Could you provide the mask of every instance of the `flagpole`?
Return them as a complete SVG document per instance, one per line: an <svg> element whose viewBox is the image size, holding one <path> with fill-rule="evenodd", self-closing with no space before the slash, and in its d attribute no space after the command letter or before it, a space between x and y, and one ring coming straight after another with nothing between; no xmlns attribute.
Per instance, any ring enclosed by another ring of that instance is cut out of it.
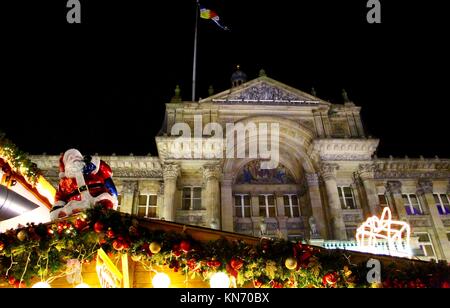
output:
<svg viewBox="0 0 450 308"><path fill-rule="evenodd" d="M196 17L195 28L194 43L193 64L192 88L192 101L195 102L196 100L196 76L197 56L197 50L198 30L198 21L199 17L200 5L199 0L197 0L196 9Z"/></svg>

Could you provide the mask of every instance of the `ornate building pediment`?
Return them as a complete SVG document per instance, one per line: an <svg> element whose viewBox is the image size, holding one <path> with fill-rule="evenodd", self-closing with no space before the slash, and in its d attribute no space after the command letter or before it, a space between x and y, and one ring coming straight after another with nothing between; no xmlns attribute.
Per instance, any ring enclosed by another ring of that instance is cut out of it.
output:
<svg viewBox="0 0 450 308"><path fill-rule="evenodd" d="M227 104L250 104L273 105L317 105L324 102L309 94L283 84L267 77L261 77L246 83L240 86L223 92L201 101L202 102L206 102L210 101L214 103Z"/></svg>

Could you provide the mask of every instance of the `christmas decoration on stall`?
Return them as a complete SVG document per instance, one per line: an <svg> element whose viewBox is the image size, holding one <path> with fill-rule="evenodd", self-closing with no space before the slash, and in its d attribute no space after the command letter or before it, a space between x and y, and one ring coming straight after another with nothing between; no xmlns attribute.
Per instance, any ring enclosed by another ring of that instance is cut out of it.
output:
<svg viewBox="0 0 450 308"><path fill-rule="evenodd" d="M27 287L39 281L50 283L56 278L68 276L67 267L68 260L78 259L83 264L96 260L99 249L112 258L120 258L127 253L134 262L139 262L149 268L160 267L185 274L190 279L199 278L218 286L269 288L333 288L356 287L418 287L450 287L450 270L447 264L426 262L400 267L396 264L382 268L382 284L369 284L366 279L367 271L365 262L352 260L350 253L335 250L330 251L279 239L275 240L263 239L256 245L251 245L241 241L218 240L207 242L199 242L182 233L174 233L148 229L141 227L138 218L109 209L100 203L75 216L47 224L34 225L30 224L25 227L0 234L0 277L13 286L18 287ZM160 275L154 282L159 286L167 286L167 279ZM229 282L223 276L229 277Z"/></svg>
<svg viewBox="0 0 450 308"><path fill-rule="evenodd" d="M22 175L26 180L30 184L34 186L38 183L39 178L42 174L41 170L37 166L37 165L27 158L27 154L19 149L13 142L6 138L5 134L0 131L0 164L3 167L4 164L1 161L6 162L13 171Z"/></svg>
<svg viewBox="0 0 450 308"><path fill-rule="evenodd" d="M109 165L97 156L83 156L77 149L69 149L60 158L60 179L58 188L55 198L55 202L52 208L50 215L53 220L66 217L89 208L98 203L102 203L104 207L115 209L118 204L116 188L112 179L112 171ZM108 237L114 236L110 231Z"/></svg>

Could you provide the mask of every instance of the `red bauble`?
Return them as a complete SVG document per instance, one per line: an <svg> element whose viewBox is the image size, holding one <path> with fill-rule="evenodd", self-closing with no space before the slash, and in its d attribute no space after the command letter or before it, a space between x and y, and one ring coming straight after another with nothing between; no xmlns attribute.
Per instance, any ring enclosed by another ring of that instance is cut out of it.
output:
<svg viewBox="0 0 450 308"><path fill-rule="evenodd" d="M254 284L255 288L261 288L263 284L260 280L254 280Z"/></svg>
<svg viewBox="0 0 450 308"><path fill-rule="evenodd" d="M450 282L446 281L444 281L443 283L442 281L441 288L448 288L446 289L450 288Z"/></svg>
<svg viewBox="0 0 450 308"><path fill-rule="evenodd" d="M74 223L74 226L76 230L80 231L81 230L86 226L86 222L82 220L79 218L78 217Z"/></svg>
<svg viewBox="0 0 450 308"><path fill-rule="evenodd" d="M231 267L235 270L239 271L242 267L244 263L243 260L239 259L240 258L235 258L233 257L230 262Z"/></svg>
<svg viewBox="0 0 450 308"><path fill-rule="evenodd" d="M19 280L16 280L14 284L14 288L25 288L25 286L24 282L20 282Z"/></svg>
<svg viewBox="0 0 450 308"><path fill-rule="evenodd" d="M16 279L15 278L11 276L10 278L9 276L8 282L10 285L14 285L16 281Z"/></svg>
<svg viewBox="0 0 450 308"><path fill-rule="evenodd" d="M337 275L334 273L327 273L323 278L322 282L324 286L326 286L335 287L337 282Z"/></svg>
<svg viewBox="0 0 450 308"><path fill-rule="evenodd" d="M114 205L111 200L105 199L101 200L97 203L99 204L105 209L113 209Z"/></svg>
<svg viewBox="0 0 450 308"><path fill-rule="evenodd" d="M111 239L115 237L115 234L113 230L110 229L112 228L109 228L106 233L106 236Z"/></svg>
<svg viewBox="0 0 450 308"><path fill-rule="evenodd" d="M99 221L95 223L94 226L94 230L97 234L98 233L102 232L104 228L104 224L101 222Z"/></svg>
<svg viewBox="0 0 450 308"><path fill-rule="evenodd" d="M207 266L210 267L216 268L220 267L221 263L220 261L216 260L212 260L207 262Z"/></svg>
<svg viewBox="0 0 450 308"><path fill-rule="evenodd" d="M234 269L232 268L230 264L226 264L226 269L229 274L236 278L237 278L238 274L238 272Z"/></svg>
<svg viewBox="0 0 450 308"><path fill-rule="evenodd" d="M123 250L124 248L123 243L121 241L117 240L116 239L113 243L113 248L119 251Z"/></svg>
<svg viewBox="0 0 450 308"><path fill-rule="evenodd" d="M191 245L189 241L185 240L181 241L180 245L180 249L184 252L188 252L190 249Z"/></svg>

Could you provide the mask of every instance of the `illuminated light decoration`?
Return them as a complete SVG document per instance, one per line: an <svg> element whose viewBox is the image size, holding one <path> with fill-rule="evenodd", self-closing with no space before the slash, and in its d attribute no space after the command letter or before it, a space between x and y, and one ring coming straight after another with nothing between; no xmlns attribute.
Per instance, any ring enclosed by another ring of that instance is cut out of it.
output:
<svg viewBox="0 0 450 308"><path fill-rule="evenodd" d="M383 249L381 244L386 244L388 249L387 253L394 256L407 257L411 257L412 253L410 245L410 239L411 231L408 223L401 221L392 220L392 214L389 208L385 206L380 218L373 216L369 218L357 229L356 236L359 251L380 254L385 254L387 249Z"/></svg>
<svg viewBox="0 0 450 308"><path fill-rule="evenodd" d="M87 284L85 283L81 283L76 286L74 287L77 288L89 288L91 287Z"/></svg>
<svg viewBox="0 0 450 308"><path fill-rule="evenodd" d="M154 288L169 288L171 281L168 275L164 273L158 273L153 277L152 282L152 284Z"/></svg>
<svg viewBox="0 0 450 308"><path fill-rule="evenodd" d="M40 194L44 197L52 204L54 204L55 200L54 200L56 192L55 188L47 181L44 177L40 176L36 184L36 188L39 193Z"/></svg>
<svg viewBox="0 0 450 308"><path fill-rule="evenodd" d="M210 281L210 288L229 288L230 286L230 279L228 275L222 272L218 272L220 273L215 273L211 276Z"/></svg>
<svg viewBox="0 0 450 308"><path fill-rule="evenodd" d="M111 260L104 251L103 249L99 249L97 253L97 260L96 269L100 284L104 288L121 288L122 286L123 275L117 268Z"/></svg>
<svg viewBox="0 0 450 308"><path fill-rule="evenodd" d="M32 288L50 288L52 287L48 284L50 283L45 282L41 282L43 281L39 282L33 285Z"/></svg>

